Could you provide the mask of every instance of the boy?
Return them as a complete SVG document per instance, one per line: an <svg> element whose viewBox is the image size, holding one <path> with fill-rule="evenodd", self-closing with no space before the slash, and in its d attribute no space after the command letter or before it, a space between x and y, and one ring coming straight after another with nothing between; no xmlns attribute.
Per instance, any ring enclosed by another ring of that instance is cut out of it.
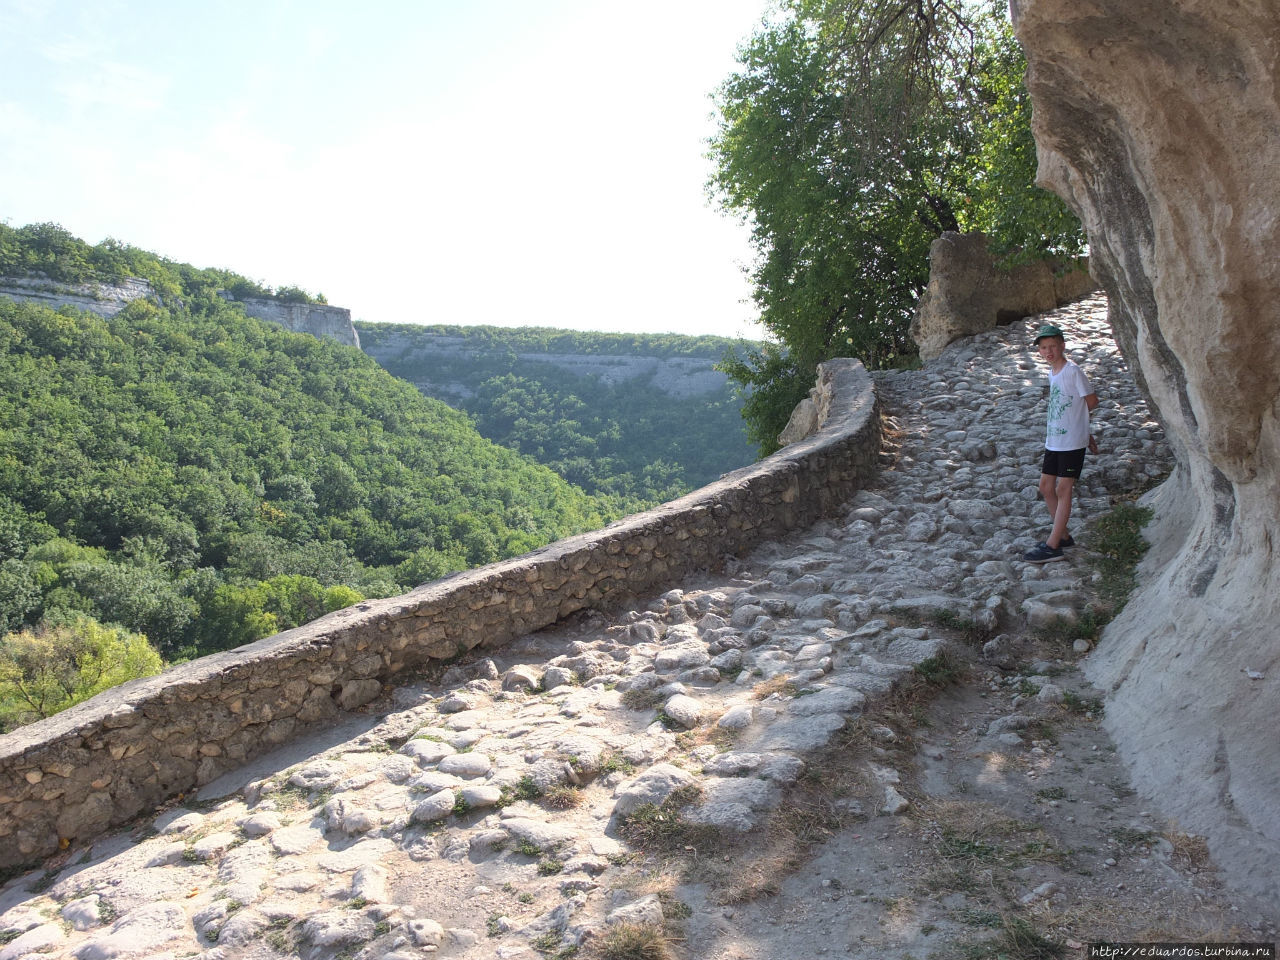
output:
<svg viewBox="0 0 1280 960"><path fill-rule="evenodd" d="M1098 398L1082 370L1065 356L1065 339L1060 328L1049 323L1040 327L1034 342L1041 357L1051 368L1045 451L1039 487L1052 521L1052 528L1046 541L1040 543L1023 557L1028 562L1042 564L1063 558L1063 548L1073 546L1074 542L1067 532L1074 484L1082 470L1086 448L1095 455L1099 447L1089 430L1089 416L1098 404Z"/></svg>

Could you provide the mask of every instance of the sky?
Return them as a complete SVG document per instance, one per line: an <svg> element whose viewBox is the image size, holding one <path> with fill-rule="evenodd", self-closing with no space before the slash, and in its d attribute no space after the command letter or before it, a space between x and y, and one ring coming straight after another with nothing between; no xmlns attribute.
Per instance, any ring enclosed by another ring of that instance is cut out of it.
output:
<svg viewBox="0 0 1280 960"><path fill-rule="evenodd" d="M713 91L735 69L737 49L767 12L765 0L420 0L0 0L0 220L12 226L52 221L92 244L110 237L176 261L232 270L271 287L300 286L370 322L534 325L590 330L762 337L744 269L752 260L748 229L707 201L707 139L715 129Z"/></svg>

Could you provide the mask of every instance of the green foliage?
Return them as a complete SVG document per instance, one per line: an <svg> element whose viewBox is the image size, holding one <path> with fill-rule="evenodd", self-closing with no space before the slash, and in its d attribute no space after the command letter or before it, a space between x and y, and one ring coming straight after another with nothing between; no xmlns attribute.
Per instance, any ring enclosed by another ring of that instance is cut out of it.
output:
<svg viewBox="0 0 1280 960"><path fill-rule="evenodd" d="M1095 563L1102 576L1099 592L1113 607L1113 615L1123 607L1136 584L1136 567L1150 546L1141 531L1149 523L1153 513L1151 509L1131 503L1120 503L1096 522L1092 531L1095 551Z"/></svg>
<svg viewBox="0 0 1280 960"><path fill-rule="evenodd" d="M0 300L0 636L77 614L145 636L168 661L234 647L369 597L386 596L453 571L526 552L550 541L602 525L618 515L617 505L588 496L544 467L479 437L466 416L422 395L352 348L251 319L217 292L260 295L268 291L230 273L175 264L112 241L91 248L52 224L14 229L0 225L0 274L40 273L69 283L145 275L161 293L159 301L135 301L112 318Z"/></svg>
<svg viewBox="0 0 1280 960"><path fill-rule="evenodd" d="M149 280L163 302L189 291L193 281L218 289L224 289L235 298L256 297L299 303L327 303L323 294L312 295L296 286L285 286L275 290L227 271L212 269L201 270L186 264L178 264L110 238L93 247L55 223L32 224L16 228L0 223L0 277L39 277L65 284L85 284L118 282L133 276Z"/></svg>
<svg viewBox="0 0 1280 960"><path fill-rule="evenodd" d="M27 629L5 635L0 641L0 730L7 731L32 720L48 717L126 680L153 675L162 669L161 659L144 636L116 627L107 627L86 616L69 616L36 629Z"/></svg>
<svg viewBox="0 0 1280 960"><path fill-rule="evenodd" d="M482 436L546 465L588 493L605 498L620 512L633 512L679 496L753 460L740 415L741 403L729 386L696 397L697 417L689 416L690 398L666 394L646 377L623 372L633 358L716 360L735 344L726 338L588 333L552 329L359 324L362 346L391 372L416 384L421 391L467 411ZM592 373L577 374L555 360L563 356L596 358Z"/></svg>
<svg viewBox="0 0 1280 960"><path fill-rule="evenodd" d="M735 352L728 353L718 365L736 385L742 404L742 416L746 423L748 439L756 446L761 456L767 456L779 448L778 438L796 405L807 396L815 381L815 370L799 362L797 355L788 352L773 344L766 344L741 356Z"/></svg>
<svg viewBox="0 0 1280 960"><path fill-rule="evenodd" d="M737 381L756 390L771 390L774 378L811 380L816 364L835 355L858 355L870 368L899 365L917 352L908 332L913 309L928 281L928 245L945 230L986 231L1001 254L1076 256L1083 244L1081 229L1059 201L1034 187L1034 146L1030 139L1029 106L1022 83L1023 62L1000 4L909 3L904 0L783 0L778 17L768 21L739 49L739 68L718 91L720 122L710 148L716 167L708 188L721 207L749 223L758 257L751 273L762 320L788 355L786 364L765 352L728 366ZM796 393L793 386L781 387L750 411L754 436L768 438L785 426L782 397Z"/></svg>

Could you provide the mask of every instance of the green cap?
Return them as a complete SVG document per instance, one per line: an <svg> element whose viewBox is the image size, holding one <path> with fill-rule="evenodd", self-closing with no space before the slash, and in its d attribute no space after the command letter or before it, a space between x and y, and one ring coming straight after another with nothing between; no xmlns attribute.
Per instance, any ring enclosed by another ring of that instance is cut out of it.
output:
<svg viewBox="0 0 1280 960"><path fill-rule="evenodd" d="M1051 337L1057 337L1065 340L1062 330L1054 324L1046 324L1041 326L1033 342L1038 345L1039 341L1044 338Z"/></svg>

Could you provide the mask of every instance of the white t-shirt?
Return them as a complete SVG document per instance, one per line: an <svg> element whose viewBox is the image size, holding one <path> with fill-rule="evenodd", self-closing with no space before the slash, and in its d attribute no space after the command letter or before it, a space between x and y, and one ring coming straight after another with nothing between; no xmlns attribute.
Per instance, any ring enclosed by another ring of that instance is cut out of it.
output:
<svg viewBox="0 0 1280 960"><path fill-rule="evenodd" d="M1083 398L1095 392L1085 374L1074 362L1068 360L1057 374L1050 374L1046 443L1046 449L1053 451L1071 451L1084 448L1088 445L1089 427L1089 410Z"/></svg>

